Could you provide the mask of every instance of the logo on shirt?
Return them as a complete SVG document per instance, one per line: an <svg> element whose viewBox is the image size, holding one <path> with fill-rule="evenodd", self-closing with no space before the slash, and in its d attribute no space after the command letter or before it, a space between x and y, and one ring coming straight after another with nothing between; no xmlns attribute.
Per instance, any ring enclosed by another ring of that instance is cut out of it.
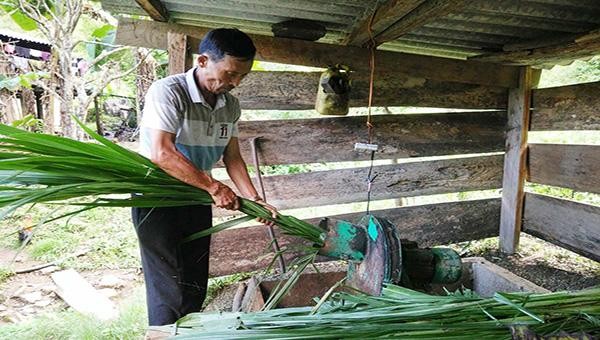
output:
<svg viewBox="0 0 600 340"><path fill-rule="evenodd" d="M219 134L219 138L221 139L225 139L229 137L229 124L220 124Z"/></svg>

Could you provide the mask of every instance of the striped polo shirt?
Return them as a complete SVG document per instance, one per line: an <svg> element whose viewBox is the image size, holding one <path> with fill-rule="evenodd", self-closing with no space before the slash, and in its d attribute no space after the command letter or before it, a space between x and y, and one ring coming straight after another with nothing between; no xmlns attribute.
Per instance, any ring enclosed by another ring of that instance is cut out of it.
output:
<svg viewBox="0 0 600 340"><path fill-rule="evenodd" d="M194 79L194 68L183 74L178 74L164 78L153 83L146 94L140 133L140 153L149 158L151 154L151 140L150 129L156 129L175 134L176 148L200 170L210 171L214 165L221 157L230 139L238 136L237 122L240 116L241 112L238 100L229 93L219 94L214 109L206 102L199 90Z"/></svg>

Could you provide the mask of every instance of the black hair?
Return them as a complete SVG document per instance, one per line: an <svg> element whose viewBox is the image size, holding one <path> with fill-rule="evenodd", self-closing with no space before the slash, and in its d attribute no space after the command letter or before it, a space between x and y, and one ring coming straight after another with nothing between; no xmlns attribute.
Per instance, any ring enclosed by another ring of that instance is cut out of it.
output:
<svg viewBox="0 0 600 340"><path fill-rule="evenodd" d="M256 53L256 49L251 39L248 35L237 29L227 28L218 28L210 31L205 35L200 44L199 49L199 54L207 54L212 60L219 61L226 55L247 61L253 60Z"/></svg>

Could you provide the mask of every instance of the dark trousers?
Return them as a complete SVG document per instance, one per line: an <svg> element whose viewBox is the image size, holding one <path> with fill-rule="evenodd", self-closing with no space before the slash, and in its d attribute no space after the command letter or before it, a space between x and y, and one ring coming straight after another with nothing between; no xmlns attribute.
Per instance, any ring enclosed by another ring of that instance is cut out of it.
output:
<svg viewBox="0 0 600 340"><path fill-rule="evenodd" d="M187 236L210 227L212 223L212 215L211 206L197 205L193 206L158 208L132 208L132 218L138 237L140 247L142 266L145 280L149 326L156 326L170 324L189 313L200 311L205 298L208 278L208 268L210 236L185 243L180 244L181 240Z"/></svg>

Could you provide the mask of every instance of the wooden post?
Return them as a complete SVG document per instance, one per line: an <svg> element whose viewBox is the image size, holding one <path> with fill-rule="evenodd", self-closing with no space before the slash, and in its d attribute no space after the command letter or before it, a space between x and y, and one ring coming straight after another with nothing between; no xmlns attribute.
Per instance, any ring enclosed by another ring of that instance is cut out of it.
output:
<svg viewBox="0 0 600 340"><path fill-rule="evenodd" d="M522 221L523 207L523 189L527 168L527 139L530 117L530 107L533 72L530 67L523 67L520 72L519 87L509 89L508 108L508 118L506 140L506 150L504 164L501 215L499 235L499 245L502 252L512 255L518 247Z"/></svg>
<svg viewBox="0 0 600 340"><path fill-rule="evenodd" d="M172 75L186 72L193 64L192 53L188 53L188 36L184 34L169 31L167 36L168 40L168 52L169 58L168 71L169 75Z"/></svg>

